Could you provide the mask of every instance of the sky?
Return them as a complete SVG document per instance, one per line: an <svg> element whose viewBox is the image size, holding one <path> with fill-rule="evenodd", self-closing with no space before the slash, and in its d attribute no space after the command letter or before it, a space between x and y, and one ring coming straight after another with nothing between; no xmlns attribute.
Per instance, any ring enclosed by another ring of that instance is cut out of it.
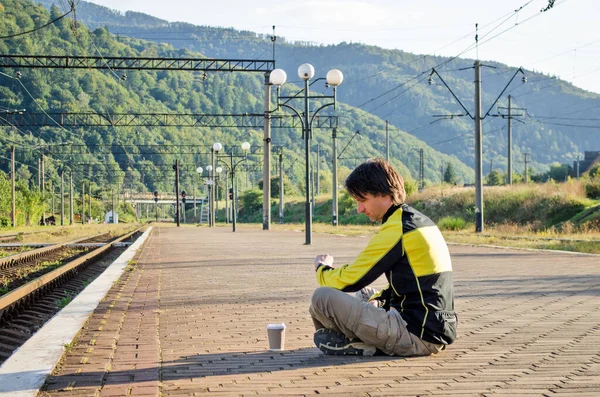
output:
<svg viewBox="0 0 600 397"><path fill-rule="evenodd" d="M336 44L342 42L360 43L421 54L456 56L487 61L495 61L556 76L588 91L600 93L600 28L598 22L600 11L600 0L555 0L552 8L542 12L549 4L549 0L420 0L307 0L303 2L286 0L262 0L258 1L238 0L217 1L211 0L87 0L123 12L129 10L141 12L172 22L180 21L200 25L227 27L271 34L273 24L276 28L275 34L289 41L306 41L321 44ZM475 48L475 24L479 25L479 45Z"/></svg>

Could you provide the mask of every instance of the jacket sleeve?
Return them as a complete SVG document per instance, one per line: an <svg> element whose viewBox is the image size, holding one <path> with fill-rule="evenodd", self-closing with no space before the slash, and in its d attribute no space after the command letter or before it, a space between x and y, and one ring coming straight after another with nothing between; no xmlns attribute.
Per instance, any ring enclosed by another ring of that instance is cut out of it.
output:
<svg viewBox="0 0 600 397"><path fill-rule="evenodd" d="M378 307L381 307L387 309L385 310L389 310L391 297L391 293L392 289L391 290L389 283L388 286L382 290L377 292L371 296L368 300L368 302L374 301L378 301L379 303Z"/></svg>
<svg viewBox="0 0 600 397"><path fill-rule="evenodd" d="M317 282L322 286L326 286L347 292L355 292L370 284L392 267L397 260L402 256L402 227L401 223L395 223L387 221L378 234L373 237L369 242L366 248L361 252L353 263L336 268L325 266L321 266L317 272Z"/></svg>

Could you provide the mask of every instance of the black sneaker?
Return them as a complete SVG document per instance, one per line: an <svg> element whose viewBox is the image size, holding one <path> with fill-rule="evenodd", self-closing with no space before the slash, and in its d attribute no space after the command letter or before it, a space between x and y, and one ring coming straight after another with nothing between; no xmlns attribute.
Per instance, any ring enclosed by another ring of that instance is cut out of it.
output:
<svg viewBox="0 0 600 397"><path fill-rule="evenodd" d="M314 337L314 343L325 355L345 355L368 356L374 356L377 350L374 346L370 346L359 340L350 340L344 336L344 335L328 329L322 328L315 332Z"/></svg>

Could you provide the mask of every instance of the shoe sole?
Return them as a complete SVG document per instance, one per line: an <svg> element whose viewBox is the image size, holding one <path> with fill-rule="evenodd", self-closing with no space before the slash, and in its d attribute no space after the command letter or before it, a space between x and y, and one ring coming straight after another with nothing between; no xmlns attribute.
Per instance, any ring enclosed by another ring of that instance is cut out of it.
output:
<svg viewBox="0 0 600 397"><path fill-rule="evenodd" d="M318 347L324 354L329 355L334 355L339 356L348 355L363 356L364 350L355 347L351 345L346 345L339 347L336 345L332 345L324 343L319 343Z"/></svg>
<svg viewBox="0 0 600 397"><path fill-rule="evenodd" d="M375 348L367 345L361 342L352 342L340 335L328 330L323 330L325 331L315 333L314 340L315 344L325 355L333 355L340 356L345 355L364 356L362 355L371 356L375 353ZM332 343L331 338L336 337L341 340L337 343ZM368 354L364 354L366 350Z"/></svg>

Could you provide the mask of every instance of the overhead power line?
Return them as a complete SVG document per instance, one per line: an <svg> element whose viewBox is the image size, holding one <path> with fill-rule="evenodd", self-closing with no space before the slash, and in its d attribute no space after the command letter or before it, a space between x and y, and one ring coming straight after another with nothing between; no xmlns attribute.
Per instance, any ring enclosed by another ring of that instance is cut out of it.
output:
<svg viewBox="0 0 600 397"><path fill-rule="evenodd" d="M75 5L71 4L71 8L69 11L53 20L52 20L47 23L43 25L28 31L18 33L6 36L1 36L0 39L8 39L17 37L35 32L55 23L73 12L74 12L74 6Z"/></svg>
<svg viewBox="0 0 600 397"><path fill-rule="evenodd" d="M557 123L545 121L541 120L533 119L535 121L543 124L561 126L570 127L574 127L588 129L600 129L600 126L582 125L571 124L563 123Z"/></svg>

